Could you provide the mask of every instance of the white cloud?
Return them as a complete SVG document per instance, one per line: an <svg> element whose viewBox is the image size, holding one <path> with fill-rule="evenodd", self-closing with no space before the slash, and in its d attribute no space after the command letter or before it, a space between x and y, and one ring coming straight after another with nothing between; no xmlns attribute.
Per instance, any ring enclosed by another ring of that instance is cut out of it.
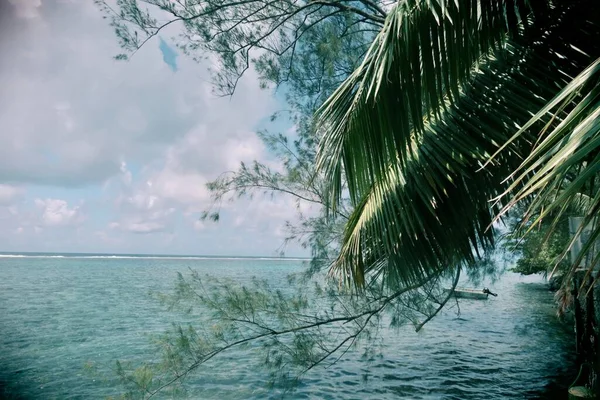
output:
<svg viewBox="0 0 600 400"><path fill-rule="evenodd" d="M122 181L124 185L129 186L131 185L132 181L132 172L127 169L127 165L125 161L121 162L120 170L122 175Z"/></svg>
<svg viewBox="0 0 600 400"><path fill-rule="evenodd" d="M164 191L197 199L200 194L179 188L174 175L183 175L180 179L202 185L224 169L235 168L242 158L251 159L261 154L262 145L251 128L274 109L275 103L267 91L260 90L252 72L242 81L234 99L217 98L212 95L204 67L184 57L180 62L179 71L174 74L162 60L157 41L151 41L128 62L116 62L111 57L120 51L116 38L98 9L88 2L59 2L39 8L41 23L31 25L10 20L3 26L0 38L0 51L11 56L0 60L0 141L0 182L46 184L65 187L92 184L122 174L126 184L129 180L123 161L145 167L153 164L154 180L169 179L174 184L163 183Z"/></svg>
<svg viewBox="0 0 600 400"><path fill-rule="evenodd" d="M111 227L115 229L121 229L129 232L145 234L150 233L161 232L165 230L166 226L165 224L158 222L144 221L146 222L139 222L117 223L112 223Z"/></svg>
<svg viewBox="0 0 600 400"><path fill-rule="evenodd" d="M23 189L19 187L4 184L0 184L0 206L8 206L13 204L22 197L23 193Z"/></svg>
<svg viewBox="0 0 600 400"><path fill-rule="evenodd" d="M244 127L247 122L258 123L258 114L251 117L247 115L244 120L234 120L218 106L224 106L215 98L215 104L206 105L210 115L224 114L224 118L201 121L192 129L165 149L164 156L155 160L153 164L146 166L142 174L122 191L118 205L120 217L118 221L120 228L135 232L161 232L172 227L173 223L149 223L152 212L178 209L197 231L202 228L194 222L198 218L198 214L210 205L210 194L205 186L207 182L214 179L223 171L237 169L241 161L248 161L265 156L265 148L255 134ZM235 112L244 112L244 102ZM242 86L240 90L242 95L249 90ZM126 167L122 165L122 173L126 174ZM224 134L215 135L216 131Z"/></svg>
<svg viewBox="0 0 600 400"><path fill-rule="evenodd" d="M252 233L258 237L264 237L267 241L271 241L272 247L280 245L289 234L285 227L287 221L295 225L298 221L298 211L306 218L317 216L320 210L319 206L304 202L298 203L295 198L289 195L282 194L274 197L266 196L262 198L257 198L240 202L243 206L233 209L227 210L231 215L232 225L238 229Z"/></svg>
<svg viewBox="0 0 600 400"><path fill-rule="evenodd" d="M58 199L49 199L36 199L35 204L41 213L40 217L42 225L50 227L69 226L80 225L84 220L84 216L79 206L69 207L68 203L64 200Z"/></svg>
<svg viewBox="0 0 600 400"><path fill-rule="evenodd" d="M208 99L200 98L189 110L179 106L197 96L198 89L208 84L197 73L203 69L190 61L184 73L174 75L162 61L159 49L151 42L129 62L116 62L111 57L119 51L116 38L98 10L89 2L60 2L39 7L39 23L29 23L8 19L3 23L0 38L0 52L11 55L0 60L0 80L3 90L0 94L0 137L4 145L0 148L0 181L50 184L59 186L82 185L102 181L119 173L122 159L143 163L160 154L165 145L184 135L203 115L201 107Z"/></svg>
<svg viewBox="0 0 600 400"><path fill-rule="evenodd" d="M258 241L271 241L286 215L293 215L293 208L241 201L228 207L230 218L216 225L198 221L198 213L211 203L205 184L224 171L236 169L240 162L268 157L264 147L252 130L278 106L269 92L259 89L256 78L251 72L241 82L233 99L213 97L204 67L184 57L178 57L176 74L164 63L158 40L151 41L128 62L116 62L111 58L121 50L111 29L91 1L64 1L50 2L13 0L8 4L0 1L0 51L11 56L0 57L0 173L0 241L6 246L55 251L72 250L151 252L214 252L266 253L278 246L273 242L257 246ZM245 213L254 213L234 228L233 219ZM242 234L259 228L261 236ZM235 237L235 246L229 246L228 237ZM51 234L58 227L62 227L61 235ZM84 199L85 203L74 203L74 199ZM132 233L153 233L149 235L136 235Z"/></svg>
<svg viewBox="0 0 600 400"><path fill-rule="evenodd" d="M199 231L205 229L205 225L204 224L201 220L195 220L193 223L194 230Z"/></svg>
<svg viewBox="0 0 600 400"><path fill-rule="evenodd" d="M9 0L9 3L15 7L16 11L16 15L20 18L31 19L39 17L39 9L42 5L42 0Z"/></svg>
<svg viewBox="0 0 600 400"><path fill-rule="evenodd" d="M148 192L132 192L129 196L121 195L116 202L116 206L118 211L119 219L112 222L108 225L110 229L133 233L145 233L168 232L173 231L174 228L176 208L169 205L165 200L154 195Z"/></svg>
<svg viewBox="0 0 600 400"><path fill-rule="evenodd" d="M154 174L151 181L152 185L148 190L163 199L186 206L203 206L209 200L209 195L206 186L207 179L202 175L198 173L178 173L169 169L165 169Z"/></svg>

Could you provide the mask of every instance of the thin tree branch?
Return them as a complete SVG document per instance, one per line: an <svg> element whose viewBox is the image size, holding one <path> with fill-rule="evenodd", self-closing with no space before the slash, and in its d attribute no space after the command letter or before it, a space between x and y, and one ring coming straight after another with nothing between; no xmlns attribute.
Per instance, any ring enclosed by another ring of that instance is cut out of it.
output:
<svg viewBox="0 0 600 400"><path fill-rule="evenodd" d="M384 18L387 16L387 13L380 7L374 2L373 2L369 0L359 0L360 2L373 10L377 12Z"/></svg>
<svg viewBox="0 0 600 400"><path fill-rule="evenodd" d="M322 326L340 322L345 324L366 316L368 317L363 326L365 326L372 317L380 312L394 300L403 294L420 287L435 278L438 275L433 275L420 282L397 291L391 295L381 298L381 302L380 306L351 316L339 317L321 320L308 324L280 330L271 329L267 332L238 340L209 352L200 359L192 364L182 373L175 376L175 377L161 385L148 396L148 399L154 396L162 390L167 387L186 376L201 365L207 362L219 354L227 350L240 345L272 336L279 336L303 331ZM344 343L351 339L347 338L344 341ZM337 349L342 347L338 345Z"/></svg>
<svg viewBox="0 0 600 400"><path fill-rule="evenodd" d="M318 0L316 1L312 1L308 4L320 4L337 8L341 10L353 13L361 16L378 24L383 25L385 21L385 17L375 16L377 15L370 14L358 8L350 6L345 5L340 2L334 2L322 1Z"/></svg>
<svg viewBox="0 0 600 400"><path fill-rule="evenodd" d="M457 272L451 288L446 297L440 304L438 308L427 318L420 324L415 328L416 332L419 332L427 322L434 318L445 305L449 299L453 296L453 292L457 285L460 277L461 268L457 266Z"/></svg>

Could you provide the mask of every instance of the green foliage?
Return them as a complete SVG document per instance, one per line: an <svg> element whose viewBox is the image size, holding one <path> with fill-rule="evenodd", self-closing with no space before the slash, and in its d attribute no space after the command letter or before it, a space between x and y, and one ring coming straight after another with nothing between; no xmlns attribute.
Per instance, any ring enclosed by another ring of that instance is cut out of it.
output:
<svg viewBox="0 0 600 400"><path fill-rule="evenodd" d="M551 217L543 220L541 224L529 231L529 233L523 237L519 232L520 220L514 222L510 228L514 232L504 246L506 251L519 253L515 267L511 268L511 271L525 275L538 274L546 275L553 270L557 262L567 246L570 240L568 226L568 220L563 218L555 227ZM563 259L560 263L558 269L559 273L564 273L570 265L567 260Z"/></svg>
<svg viewBox="0 0 600 400"><path fill-rule="evenodd" d="M237 171L225 173L207 185L211 193L213 202L211 209L203 213L201 218L218 221L222 201L229 201L246 196L251 198L257 195L273 196L278 195L292 197L296 208L295 220L286 222L285 228L288 233L281 247L283 253L287 244L293 241L300 243L302 247L310 249L313 257L311 272L317 271L329 263L337 246L348 211L341 207L333 218L327 218L323 207L322 180L315 175L313 157L314 153L308 146L308 141L300 140L291 141L283 135L261 132L260 136L271 153L275 155L282 166L282 171L275 170L263 163L255 161L250 165L242 163ZM314 209L309 215L303 211L305 205L311 205Z"/></svg>
<svg viewBox="0 0 600 400"><path fill-rule="evenodd" d="M384 9L386 1L376 0L363 0L356 2L333 0L326 1L208 0L184 2L172 0L118 0L114 9L106 0L95 0L96 4L110 20L122 48L130 54L135 54L147 41L160 34L163 29L176 24L184 29L177 40L177 47L198 61L206 59L208 54L216 55L213 75L216 92L227 95L232 94L241 76L252 66L257 70L263 86L292 81L302 74L306 86L325 84L337 74L341 64L351 69L352 56L347 60L342 50L347 47L349 37L373 35L383 23L386 15ZM316 77L325 77L323 82L309 80ZM313 65L309 60L318 61Z"/></svg>
<svg viewBox="0 0 600 400"><path fill-rule="evenodd" d="M525 131L490 163L489 158L542 108L529 128L558 127L566 112L555 118L543 108L570 80L588 66L592 55L600 52L592 37L600 32L596 18L591 23L587 11L594 8L591 2L550 2L476 1L449 2L412 0L400 2L392 11L361 65L324 104L318 115L323 138L320 143L318 164L325 177L328 204L335 209L346 183L354 208L346 227L340 254L333 267L340 278L351 284L364 285L374 278L383 278L392 285L407 285L425 275L460 263L473 264L479 252L495 245L492 223L509 199L490 203L512 185L517 191L533 171L524 169L522 181L513 181L511 174L531 150L536 137ZM576 131L566 130L551 142L556 146ZM546 169L537 183L538 190L546 183ZM557 151L556 166L563 154L557 146L552 148ZM546 198L549 202L557 192L552 189ZM570 102L563 111L578 108ZM581 144L595 155L592 145ZM592 114L579 115L589 122ZM595 170L590 168L585 175L589 177ZM572 29L585 23L586 29Z"/></svg>
<svg viewBox="0 0 600 400"><path fill-rule="evenodd" d="M530 153L512 174L513 182L503 195L510 199L503 212L520 202L529 201L521 229L530 236L532 230L550 222L547 235L552 237L551 245L556 241L563 247L553 263L553 272L561 268L572 244L582 238L583 246L578 257L566 272L565 282L569 282L575 271L586 258L592 260L586 266L590 274L599 261L597 241L600 236L600 226L597 221L597 216L600 205L600 192L598 188L598 173L600 166L600 59L597 59L564 87L547 105L540 110L510 139L509 143L520 139L522 135L550 114L552 118L544 127L537 142ZM580 229L569 239L563 231L566 219L572 215L584 217ZM586 238L583 229L591 225L591 230ZM600 277L598 273L594 282Z"/></svg>
<svg viewBox="0 0 600 400"><path fill-rule="evenodd" d="M147 363L139 364L116 362L117 373L126 389L125 398L149 398L164 390L179 392L185 389L184 380L190 378L191 372L209 367L218 357L235 359L254 369L262 368L269 373L269 387L280 392L291 391L304 375L317 365L338 362L349 350L360 351L365 359L372 359L379 352L378 333L382 326L389 325L396 327L411 324L419 329L438 312L450 297L439 288L452 277L455 286L459 276L458 271L452 271L453 276L438 274L410 287L392 291L382 285L375 285L357 295L349 291L340 290L337 282L328 280L322 275L311 281L293 279L291 285L281 288L272 287L267 282L253 279L246 286L230 280L217 280L211 276L203 276L192 270L188 276L178 274L178 283L173 295L161 295L160 300L171 309L183 313L192 324L175 324L156 340L159 357Z"/></svg>
<svg viewBox="0 0 600 400"><path fill-rule="evenodd" d="M358 63L367 48L372 35L369 31L353 32L357 25L349 27L349 19L336 16L323 21L306 33L302 50L296 52L293 59L288 60L290 67L288 76L278 84L284 84L285 97L291 109L273 114L272 120L284 117L296 128L292 136L264 130L257 133L270 153L275 156L280 167L277 171L263 162L255 161L250 165L242 163L237 171L224 173L208 185L214 203L212 211L203 214L202 218L218 215L221 202L245 196L252 197L259 195L272 196L276 195L291 196L295 201L297 213L294 221L286 222L288 235L281 247L282 253L289 242L294 241L311 250L313 260L309 269L309 274L328 266L336 251L343 226L349 214L348 203L344 202L334 215L330 216L325 213L324 181L315 169L316 147L319 141L313 121L314 111ZM307 216L302 210L304 205L311 205L317 209Z"/></svg>

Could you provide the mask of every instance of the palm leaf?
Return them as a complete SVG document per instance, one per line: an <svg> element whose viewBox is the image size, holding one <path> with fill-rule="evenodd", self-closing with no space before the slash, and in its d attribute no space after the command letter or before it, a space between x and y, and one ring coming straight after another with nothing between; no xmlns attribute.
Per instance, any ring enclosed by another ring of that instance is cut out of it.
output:
<svg viewBox="0 0 600 400"><path fill-rule="evenodd" d="M600 260L594 253L598 251L596 243L600 235L600 225L597 220L597 214L600 209L600 192L598 188L598 178L600 171L600 57L568 84L543 108L530 119L510 140L516 140L542 118L552 114L557 123L552 129L544 130L538 143L529 155L515 171L515 177L502 197L510 197L502 212L505 212L516 203L532 198L526 212L526 216L534 216L530 229L550 216L557 219L567 217L575 208L583 219L581 227L574 235L570 244L556 262L556 266L567 255L571 247L581 236L585 227L591 225L591 231L588 238L583 240L583 247L567 275L569 279L585 258L591 258L595 260L588 265L588 274Z"/></svg>
<svg viewBox="0 0 600 400"><path fill-rule="evenodd" d="M524 132L481 171L491 155L552 98L569 79L583 69L598 46L588 36L598 32L598 27L572 34L573 18L580 15L581 9L570 4L532 13L522 2L498 1L487 2L467 1L412 1L398 2L362 64L327 101L317 114L322 134L317 165L329 181L330 204L333 208L339 200L344 178L356 208L347 225L342 250L331 270L341 278L360 286L374 279L382 279L391 285L406 284L460 263L473 264L479 251L494 246L493 234L488 228L501 207L500 203L490 205L489 200L504 192L509 183L504 180L530 151L536 138ZM533 128L557 124L548 112L534 122ZM516 10L522 18L519 26Z"/></svg>
<svg viewBox="0 0 600 400"><path fill-rule="evenodd" d="M424 136L427 122L436 121L444 110L459 99L461 89L477 72L475 67L501 45L509 33L509 22L516 18L516 8L520 11L519 15L529 15L529 8L523 4L519 7L512 1L499 0L482 2L475 0L452 1L442 0L433 1L410 0L399 2L390 13L382 29L359 68L334 92L317 113L324 135L318 165L335 185L331 187L331 204L334 208L341 194L340 175L344 169L351 195L356 202L370 187L369 182L386 174L390 163L408 163L414 138Z"/></svg>

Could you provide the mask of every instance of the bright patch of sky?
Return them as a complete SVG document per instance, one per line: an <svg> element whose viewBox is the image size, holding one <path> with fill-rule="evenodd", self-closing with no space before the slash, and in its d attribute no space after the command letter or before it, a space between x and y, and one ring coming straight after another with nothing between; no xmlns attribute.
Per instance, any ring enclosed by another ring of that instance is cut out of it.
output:
<svg viewBox="0 0 600 400"><path fill-rule="evenodd" d="M260 89L256 77L250 73L244 78L232 99L214 97L205 67L177 53L174 46L159 37L142 49L128 62L115 61L112 57L120 52L113 32L92 1L9 0L0 4L0 51L11 56L0 58L0 241L0 251L32 251L236 255L274 255L283 241L285 221L295 217L293 200L282 197L242 200L222 205L220 223L198 222L199 214L211 204L205 184L224 171L235 169L241 161L272 159L255 133L271 114L284 106L272 93ZM285 254L291 256L306 255L306 251L292 245ZM278 122L277 129L291 129ZM171 37L176 31L168 31L164 37Z"/></svg>
<svg viewBox="0 0 600 400"><path fill-rule="evenodd" d="M163 61L171 68L173 72L177 72L177 64L176 59L178 55L176 51L171 48L161 37L159 41L159 48L163 55Z"/></svg>

